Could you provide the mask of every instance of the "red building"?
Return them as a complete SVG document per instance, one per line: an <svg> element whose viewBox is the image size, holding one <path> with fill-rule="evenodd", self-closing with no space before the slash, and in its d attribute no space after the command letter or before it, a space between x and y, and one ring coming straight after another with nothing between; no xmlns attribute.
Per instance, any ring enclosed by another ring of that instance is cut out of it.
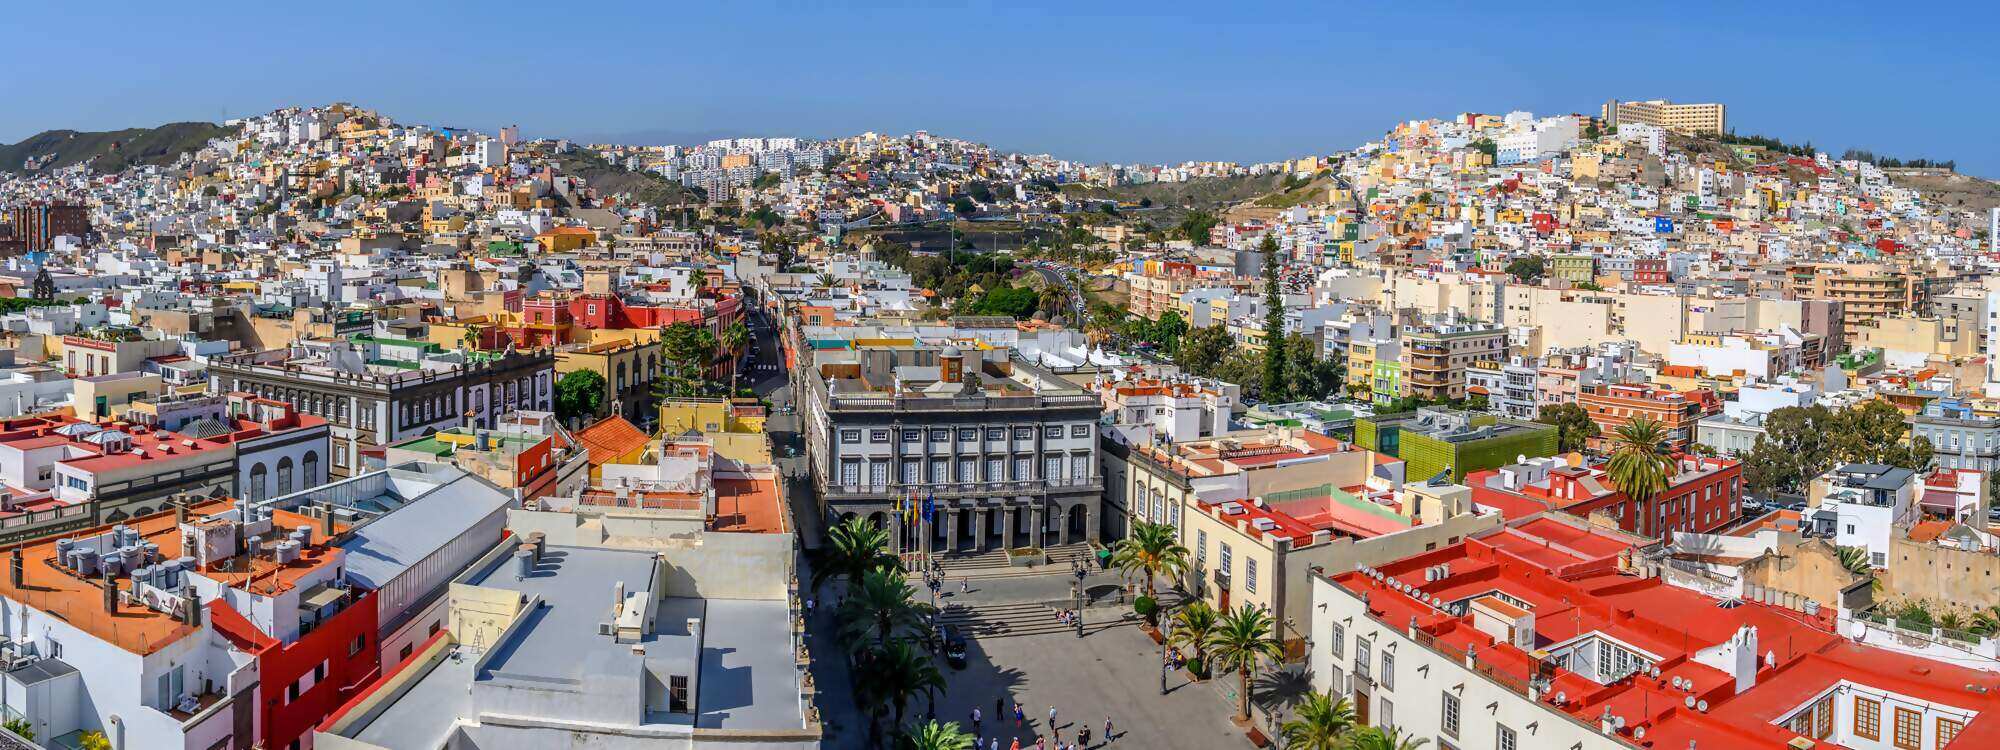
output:
<svg viewBox="0 0 2000 750"><path fill-rule="evenodd" d="M1469 474L1466 483L1474 488L1474 501L1500 509L1507 518L1518 518L1549 510L1560 510L1583 518L1601 512L1624 531L1656 539L1677 531L1703 533L1714 532L1736 522L1741 511L1742 487L1740 462L1727 458L1681 455L1673 458L1673 471L1666 488L1644 503L1637 503L1613 484L1601 467L1573 467L1556 458L1538 459L1528 463Z"/></svg>
<svg viewBox="0 0 2000 750"><path fill-rule="evenodd" d="M1670 279L1668 266L1666 259L1650 258L1635 259L1632 281L1637 284L1661 284L1668 283Z"/></svg>

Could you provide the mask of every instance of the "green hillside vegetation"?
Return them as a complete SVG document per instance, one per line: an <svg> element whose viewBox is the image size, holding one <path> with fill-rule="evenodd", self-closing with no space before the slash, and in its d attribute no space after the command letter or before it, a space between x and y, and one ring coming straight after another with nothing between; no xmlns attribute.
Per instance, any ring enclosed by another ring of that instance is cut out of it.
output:
<svg viewBox="0 0 2000 750"><path fill-rule="evenodd" d="M1312 178L1303 178L1287 175L1280 184L1277 191L1257 198L1252 205L1267 208L1289 208L1308 203L1325 203L1333 183L1329 172L1323 171Z"/></svg>
<svg viewBox="0 0 2000 750"><path fill-rule="evenodd" d="M82 132L70 130L45 131L15 144L0 146L0 171L20 173L42 173L79 164L88 164L93 171L104 173L117 172L137 165L171 165L184 154L200 149L212 139L230 134L234 130L216 124L200 122L178 122L151 128L135 128L104 132ZM34 170L29 170L25 164L31 160L39 162Z"/></svg>
<svg viewBox="0 0 2000 750"><path fill-rule="evenodd" d="M1202 177L1182 182L1166 182L1116 186L1111 188L1071 184L1061 187L1064 193L1074 198L1109 198L1131 206L1145 203L1151 206L1174 207L1217 208L1256 198L1279 188L1282 179L1274 175L1254 176Z"/></svg>

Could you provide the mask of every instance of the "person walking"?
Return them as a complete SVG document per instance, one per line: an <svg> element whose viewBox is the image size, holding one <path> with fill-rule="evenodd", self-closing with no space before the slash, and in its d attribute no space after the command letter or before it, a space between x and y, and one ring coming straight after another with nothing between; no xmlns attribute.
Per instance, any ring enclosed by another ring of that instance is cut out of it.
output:
<svg viewBox="0 0 2000 750"><path fill-rule="evenodd" d="M1113 725L1111 718L1107 715L1104 722L1104 726L1103 739L1105 744L1109 744L1114 740Z"/></svg>
<svg viewBox="0 0 2000 750"><path fill-rule="evenodd" d="M1018 701L1014 706L1013 713L1017 728L1021 727L1025 720L1025 715L1024 708Z"/></svg>
<svg viewBox="0 0 2000 750"><path fill-rule="evenodd" d="M961 594L969 593L969 578L961 578Z"/></svg>
<svg viewBox="0 0 2000 750"><path fill-rule="evenodd" d="M1052 731L1058 726L1057 721L1058 712L1055 706L1051 705L1048 710L1048 726Z"/></svg>
<svg viewBox="0 0 2000 750"><path fill-rule="evenodd" d="M1035 742L1035 750L1046 750L1046 738L1038 736Z"/></svg>
<svg viewBox="0 0 2000 750"><path fill-rule="evenodd" d="M1000 743L999 739L996 735L991 741L990 746L989 745L990 750L1000 750Z"/></svg>
<svg viewBox="0 0 2000 750"><path fill-rule="evenodd" d="M995 702L995 715L1004 717L1005 713L1004 704L1005 695L996 697Z"/></svg>
<svg viewBox="0 0 2000 750"><path fill-rule="evenodd" d="M976 706L972 708L970 716L972 726L975 733L980 732L982 725L982 715L979 707Z"/></svg>
<svg viewBox="0 0 2000 750"><path fill-rule="evenodd" d="M1091 728L1086 724L1079 727L1077 734L1076 743L1088 748L1090 742Z"/></svg>
<svg viewBox="0 0 2000 750"><path fill-rule="evenodd" d="M1021 746L1019 738L1015 737L1012 741L1010 745L1010 750L1021 750Z"/></svg>

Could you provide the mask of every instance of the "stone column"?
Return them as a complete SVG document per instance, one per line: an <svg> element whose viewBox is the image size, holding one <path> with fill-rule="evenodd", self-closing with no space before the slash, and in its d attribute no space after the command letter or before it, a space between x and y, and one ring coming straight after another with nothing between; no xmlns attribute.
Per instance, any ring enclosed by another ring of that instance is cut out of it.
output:
<svg viewBox="0 0 2000 750"><path fill-rule="evenodd" d="M972 539L971 552L985 552L989 543L986 534L987 518L987 510L983 504L974 504L971 521Z"/></svg>
<svg viewBox="0 0 2000 750"><path fill-rule="evenodd" d="M1044 501L1039 501L1034 505L1030 505L1029 512L1032 529L1031 544L1039 549L1045 549L1045 542L1047 519Z"/></svg>
<svg viewBox="0 0 2000 750"><path fill-rule="evenodd" d="M1098 541L1100 537L1100 531L1094 524L1093 514L1090 505L1084 503L1083 508L1083 516L1084 534L1085 540L1092 542Z"/></svg>
<svg viewBox="0 0 2000 750"><path fill-rule="evenodd" d="M1053 505L1053 510L1057 513L1059 528L1059 538L1062 545L1066 546L1071 543L1070 530L1070 526L1068 522L1069 512L1066 507L1059 505Z"/></svg>
<svg viewBox="0 0 2000 750"><path fill-rule="evenodd" d="M942 551L953 552L957 551L958 531L958 522L961 511L955 506L940 510L944 521L945 537Z"/></svg>

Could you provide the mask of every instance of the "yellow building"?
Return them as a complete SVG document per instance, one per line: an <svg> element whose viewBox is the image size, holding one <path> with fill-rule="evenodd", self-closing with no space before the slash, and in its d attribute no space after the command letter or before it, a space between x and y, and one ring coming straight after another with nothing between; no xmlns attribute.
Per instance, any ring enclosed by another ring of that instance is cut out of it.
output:
<svg viewBox="0 0 2000 750"><path fill-rule="evenodd" d="M676 436L693 432L709 438L718 455L741 463L761 465L772 462L770 440L765 430L768 414L762 405L750 400L730 400L715 398L680 398L663 400L659 407L659 433L664 436Z"/></svg>
<svg viewBox="0 0 2000 750"><path fill-rule="evenodd" d="M163 381L159 375L134 371L80 378L74 380L72 402L77 419L89 421L107 421L121 418L128 404L164 394Z"/></svg>
<svg viewBox="0 0 2000 750"><path fill-rule="evenodd" d="M557 351L555 367L559 379L568 373L580 370L594 371L603 377L605 385L599 413L614 414L635 422L642 421L652 400L652 386L662 371L664 356L656 340L641 342L622 337L570 347Z"/></svg>
<svg viewBox="0 0 2000 750"><path fill-rule="evenodd" d="M1601 106L1601 117L1614 132L1620 124L1641 124L1654 126L1684 134L1726 132L1726 106L1718 103L1677 104L1666 100L1624 101L1611 100Z"/></svg>

